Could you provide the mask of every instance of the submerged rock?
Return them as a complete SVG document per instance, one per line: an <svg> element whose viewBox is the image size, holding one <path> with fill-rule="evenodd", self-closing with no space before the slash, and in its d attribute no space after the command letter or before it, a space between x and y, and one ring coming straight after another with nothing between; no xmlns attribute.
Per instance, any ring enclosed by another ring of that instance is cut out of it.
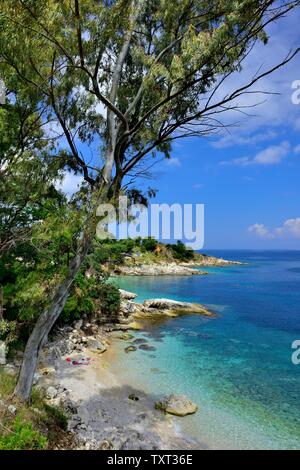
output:
<svg viewBox="0 0 300 470"><path fill-rule="evenodd" d="M198 406L186 397L184 396L170 395L162 399L162 400L155 403L155 408L170 414L177 416L185 416L190 414L194 414L198 410Z"/></svg>
<svg viewBox="0 0 300 470"><path fill-rule="evenodd" d="M134 344L145 344L147 340L143 338L137 338L131 342Z"/></svg>
<svg viewBox="0 0 300 470"><path fill-rule="evenodd" d="M140 350L151 351L155 351L156 349L155 347L148 344L140 344L139 347Z"/></svg>
<svg viewBox="0 0 300 470"><path fill-rule="evenodd" d="M132 352L137 350L138 349L134 346L129 346L125 348L125 352L127 353Z"/></svg>

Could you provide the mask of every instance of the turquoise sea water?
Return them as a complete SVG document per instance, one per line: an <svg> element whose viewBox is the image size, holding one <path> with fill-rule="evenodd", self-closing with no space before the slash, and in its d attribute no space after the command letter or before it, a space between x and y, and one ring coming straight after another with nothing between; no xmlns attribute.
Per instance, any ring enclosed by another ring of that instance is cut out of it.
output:
<svg viewBox="0 0 300 470"><path fill-rule="evenodd" d="M124 343L119 345L121 368L124 374L137 386L156 396L160 396L166 393L184 393L200 405L198 413L190 417L178 418L178 423L184 430L212 448L251 448L300 449L300 366L293 365L291 360L293 340L300 339L300 252L256 252L252 251L230 252L209 252L223 258L248 262L246 266L233 266L222 268L208 268L209 276L177 277L136 277L120 278L116 281L120 287L138 293L138 302L147 298L162 297L203 303L218 313L218 318L206 319L197 315L182 316L135 334L147 339L156 351L138 351L128 354L123 353Z"/></svg>

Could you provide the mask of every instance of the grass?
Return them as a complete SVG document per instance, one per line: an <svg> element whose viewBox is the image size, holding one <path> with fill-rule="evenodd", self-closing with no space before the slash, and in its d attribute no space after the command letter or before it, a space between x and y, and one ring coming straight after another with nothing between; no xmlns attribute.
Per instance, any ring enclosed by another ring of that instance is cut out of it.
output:
<svg viewBox="0 0 300 470"><path fill-rule="evenodd" d="M30 405L22 403L13 397L13 392L15 384L15 378L7 374L0 367L0 450L40 450L58 448L70 448L74 447L74 438L67 431L67 425L68 421L66 416L61 408L50 405L44 401L44 397L39 389L34 388L32 393ZM8 410L9 405L13 405L16 409L15 415Z"/></svg>

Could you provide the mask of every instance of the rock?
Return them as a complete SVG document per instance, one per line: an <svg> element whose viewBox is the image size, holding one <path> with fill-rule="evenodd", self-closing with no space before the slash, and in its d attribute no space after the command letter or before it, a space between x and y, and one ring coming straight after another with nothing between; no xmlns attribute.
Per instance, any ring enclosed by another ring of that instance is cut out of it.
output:
<svg viewBox="0 0 300 470"><path fill-rule="evenodd" d="M157 263L139 264L135 264L131 266L126 265L120 266L113 271L117 275L125 275L146 276L169 275L179 275L183 276L198 275L207 274L206 272L195 269L192 267L183 265L173 262L167 262L163 263Z"/></svg>
<svg viewBox="0 0 300 470"><path fill-rule="evenodd" d="M155 408L170 414L178 416L185 416L190 414L194 414L198 409L197 405L190 400L184 396L172 395L165 397L160 401L155 403Z"/></svg>
<svg viewBox="0 0 300 470"><path fill-rule="evenodd" d="M132 300L136 298L137 296L137 294L126 291L125 290L119 289L119 294L120 292L121 299L130 300Z"/></svg>
<svg viewBox="0 0 300 470"><path fill-rule="evenodd" d="M93 339L88 339L87 344L87 346L91 351L96 352L100 354L104 353L107 349L107 348L104 344L97 340L92 338Z"/></svg>
<svg viewBox="0 0 300 470"><path fill-rule="evenodd" d="M80 330L81 329L83 324L83 320L81 319L79 320L78 321L74 323L74 327L76 330Z"/></svg>
<svg viewBox="0 0 300 470"><path fill-rule="evenodd" d="M156 349L155 347L148 344L140 344L139 347L140 350L151 351L155 351Z"/></svg>
<svg viewBox="0 0 300 470"><path fill-rule="evenodd" d="M134 346L129 346L125 348L125 352L127 353L132 352L137 350L138 349Z"/></svg>
<svg viewBox="0 0 300 470"><path fill-rule="evenodd" d="M15 415L17 411L17 408L15 406L11 405L9 405L7 409L12 415Z"/></svg>
<svg viewBox="0 0 300 470"><path fill-rule="evenodd" d="M103 440L99 445L99 450L113 450L114 447L112 442L108 440Z"/></svg>
<svg viewBox="0 0 300 470"><path fill-rule="evenodd" d="M35 373L34 376L33 381L33 385L36 385L40 379L41 377L42 376L38 373Z"/></svg>
<svg viewBox="0 0 300 470"><path fill-rule="evenodd" d="M55 374L56 370L54 367L45 367L40 370L40 373L44 376L52 375Z"/></svg>
<svg viewBox="0 0 300 470"><path fill-rule="evenodd" d="M6 365L6 361L7 349L6 345L4 341L0 341L0 365Z"/></svg>
<svg viewBox="0 0 300 470"><path fill-rule="evenodd" d="M128 341L134 338L134 336L132 334L128 333L124 333L116 338L126 341Z"/></svg>
<svg viewBox="0 0 300 470"><path fill-rule="evenodd" d="M133 393L129 395L128 398L129 399L133 401L139 401L139 397Z"/></svg>
<svg viewBox="0 0 300 470"><path fill-rule="evenodd" d="M49 399L53 399L57 397L58 392L56 388L52 386L51 386L47 388L46 393L46 397Z"/></svg>
<svg viewBox="0 0 300 470"><path fill-rule="evenodd" d="M206 309L203 305L194 303L177 301L169 299L151 299L144 301L143 305L147 309L153 309L155 314L155 311L160 312L165 312L173 314L196 313L202 314L208 316L215 316L213 313Z"/></svg>

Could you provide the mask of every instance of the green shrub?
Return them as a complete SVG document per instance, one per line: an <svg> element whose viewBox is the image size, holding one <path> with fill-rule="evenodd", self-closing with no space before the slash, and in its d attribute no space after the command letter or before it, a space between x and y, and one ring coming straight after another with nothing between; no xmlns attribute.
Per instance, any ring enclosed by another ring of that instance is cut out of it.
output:
<svg viewBox="0 0 300 470"><path fill-rule="evenodd" d="M112 284L108 282L103 282L99 287L99 298L101 311L104 315L109 316L114 316L119 312L121 300L119 291L117 287Z"/></svg>
<svg viewBox="0 0 300 470"><path fill-rule="evenodd" d="M46 437L39 432L33 429L33 424L30 422L22 421L20 417L16 417L13 424L11 431L8 431L4 434L0 435L0 450L41 450L47 448L47 441Z"/></svg>
<svg viewBox="0 0 300 470"><path fill-rule="evenodd" d="M170 249L172 252L174 258L179 260L182 261L186 261L190 260L194 258L194 252L190 249L186 248L186 246L181 241L177 241L177 244L171 244L167 245L168 249Z"/></svg>
<svg viewBox="0 0 300 470"><path fill-rule="evenodd" d="M46 403L44 403L44 408L47 414L47 416L45 420L46 422L53 421L54 421L56 425L60 427L62 430L67 431L68 424L68 420L62 409L58 407L52 406Z"/></svg>
<svg viewBox="0 0 300 470"><path fill-rule="evenodd" d="M142 239L141 246L145 251L154 252L158 244L158 242L154 239L150 237L148 238Z"/></svg>

